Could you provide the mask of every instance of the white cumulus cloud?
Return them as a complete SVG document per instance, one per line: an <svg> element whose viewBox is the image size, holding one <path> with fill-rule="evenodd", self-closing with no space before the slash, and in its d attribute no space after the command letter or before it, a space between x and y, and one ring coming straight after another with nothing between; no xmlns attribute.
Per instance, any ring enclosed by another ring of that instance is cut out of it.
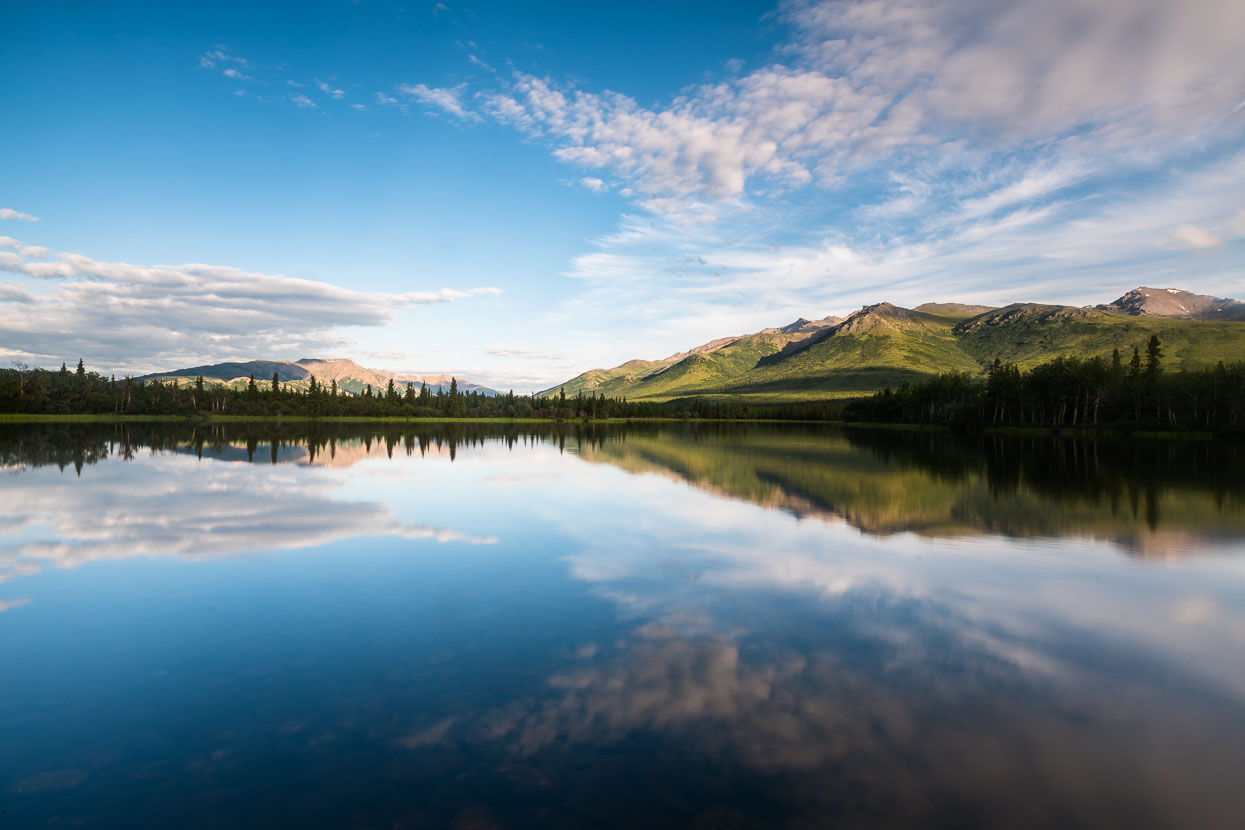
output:
<svg viewBox="0 0 1245 830"><path fill-rule="evenodd" d="M40 259L46 257L50 251L47 247L26 245L13 237L7 236L0 236L0 248L5 248L13 250L21 257L36 259Z"/></svg>
<svg viewBox="0 0 1245 830"><path fill-rule="evenodd" d="M96 260L80 254L58 253L51 261L35 261L5 249L0 252L0 269L45 285L36 293L19 283L0 283L0 340L9 350L33 357L31 362L54 364L71 354L89 357L93 365L121 372L167 368L168 362L182 365L267 355L305 354L350 347L336 331L344 327L388 325L402 308L442 303L501 293L497 288L418 290L396 293L364 292L316 281L206 264L147 266Z"/></svg>

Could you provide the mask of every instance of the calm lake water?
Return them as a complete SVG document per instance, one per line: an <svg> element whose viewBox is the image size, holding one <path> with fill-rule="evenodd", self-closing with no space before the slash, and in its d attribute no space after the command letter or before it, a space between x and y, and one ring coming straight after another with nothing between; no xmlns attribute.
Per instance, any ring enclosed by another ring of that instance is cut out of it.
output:
<svg viewBox="0 0 1245 830"><path fill-rule="evenodd" d="M985 438L795 426L472 427L467 425L306 427L0 426L0 827L166 828L995 827L1233 828L1245 825L1245 453L1218 444Z"/></svg>

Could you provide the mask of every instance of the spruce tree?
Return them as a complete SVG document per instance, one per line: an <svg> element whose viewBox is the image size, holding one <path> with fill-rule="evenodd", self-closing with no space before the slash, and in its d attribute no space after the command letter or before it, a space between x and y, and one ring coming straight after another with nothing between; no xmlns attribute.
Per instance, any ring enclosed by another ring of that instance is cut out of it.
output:
<svg viewBox="0 0 1245 830"><path fill-rule="evenodd" d="M1147 344L1147 361L1145 373L1150 377L1155 377L1162 373L1162 360L1163 354L1161 348L1161 341L1155 333L1150 338Z"/></svg>
<svg viewBox="0 0 1245 830"><path fill-rule="evenodd" d="M83 408L85 405L87 391L86 384L86 374L82 358L78 362L73 385L75 393L77 397L76 405Z"/></svg>
<svg viewBox="0 0 1245 830"><path fill-rule="evenodd" d="M452 378L451 383L449 397L449 415L452 417L461 417L466 414L466 408L463 396L459 393L456 378Z"/></svg>

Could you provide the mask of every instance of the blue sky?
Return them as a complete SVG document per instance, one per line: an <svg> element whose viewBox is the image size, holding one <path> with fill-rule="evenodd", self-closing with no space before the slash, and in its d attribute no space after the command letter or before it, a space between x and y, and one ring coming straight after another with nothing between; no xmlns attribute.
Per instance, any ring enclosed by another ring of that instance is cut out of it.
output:
<svg viewBox="0 0 1245 830"><path fill-rule="evenodd" d="M0 153L0 360L51 366L80 357L105 372L139 372L223 360L350 356L371 367L456 374L518 392L543 387L589 368L661 356L716 337L857 308L872 301L1105 302L1140 284L1245 296L1245 61L1239 47L1245 7L1234 0L1005 0L851 0L823 3L471 3L173 4L9 3L0 37Z"/></svg>

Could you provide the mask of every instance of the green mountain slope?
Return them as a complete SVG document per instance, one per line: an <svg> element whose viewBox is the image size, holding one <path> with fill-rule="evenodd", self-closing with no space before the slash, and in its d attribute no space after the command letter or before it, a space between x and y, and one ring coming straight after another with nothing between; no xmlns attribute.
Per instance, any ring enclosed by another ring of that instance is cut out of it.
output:
<svg viewBox="0 0 1245 830"><path fill-rule="evenodd" d="M788 336L776 333L762 333L739 338L727 345L708 353L690 355L671 366L644 378L634 385L631 396L644 398L675 397L686 394L700 394L703 390L720 388L754 369L761 360L779 352L792 341Z"/></svg>
<svg viewBox="0 0 1245 830"><path fill-rule="evenodd" d="M718 391L745 397L841 397L867 394L886 386L896 386L942 371L980 371L981 366L958 347L953 331L957 320L896 307L886 302L860 310L802 349L768 361Z"/></svg>
<svg viewBox="0 0 1245 830"><path fill-rule="evenodd" d="M1064 355L1111 357L1112 349L1119 348L1124 361L1128 360L1134 347L1143 348L1151 335L1158 335L1163 345L1166 366L1173 371L1210 367L1219 361L1245 360L1245 326L1241 322L1196 320L1165 317L1135 316L1091 309L1033 304L1017 304L971 318L958 324L955 332L960 348L982 365L987 365L996 358L1027 367Z"/></svg>
<svg viewBox="0 0 1245 830"><path fill-rule="evenodd" d="M563 388L569 397L582 392L656 401L695 397L728 398L752 402L795 401L859 396L953 370L979 375L997 358L1026 368L1059 356L1108 357L1118 347L1125 362L1155 334L1162 340L1166 367L1172 371L1199 369L1224 361L1245 360L1245 323L1208 316L1235 302L1163 289L1163 301L1174 295L1191 311L1183 318L1164 305L1161 315L1125 304L1134 291L1109 306L1090 308L1027 303L998 308L954 303L927 303L911 310L884 303L863 308L841 321L806 321L737 338L724 338L659 361L632 361L614 369L590 371L542 394L555 394Z"/></svg>
<svg viewBox="0 0 1245 830"><path fill-rule="evenodd" d="M717 386L754 368L761 359L797 346L842 321L834 316L815 320L800 319L786 326L766 329L751 334L720 338L657 361L632 360L611 369L592 369L538 395L556 395L563 391L570 397L589 393L615 397L666 399L684 394L697 394L707 386Z"/></svg>
<svg viewBox="0 0 1245 830"><path fill-rule="evenodd" d="M671 365L669 361L651 361L638 359L630 361L612 369L595 369L581 374L561 385L545 391L539 394L557 394L561 389L570 397L580 394L594 393L611 397L621 397L627 395L635 383Z"/></svg>

